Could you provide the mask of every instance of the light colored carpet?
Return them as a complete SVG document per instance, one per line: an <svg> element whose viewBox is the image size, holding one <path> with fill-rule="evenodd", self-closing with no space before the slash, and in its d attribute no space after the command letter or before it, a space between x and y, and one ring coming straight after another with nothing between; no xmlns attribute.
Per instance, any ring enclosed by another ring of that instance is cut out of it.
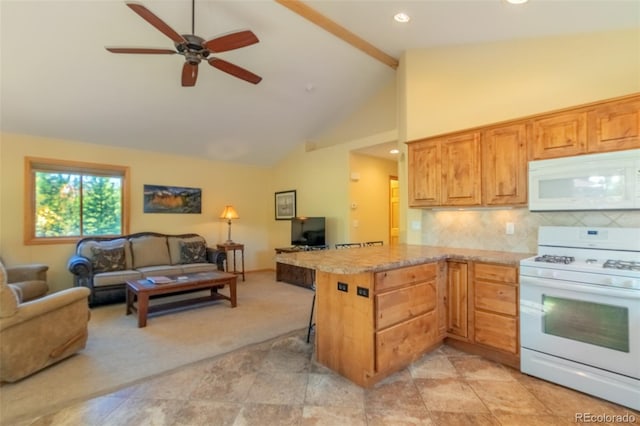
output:
<svg viewBox="0 0 640 426"><path fill-rule="evenodd" d="M228 352L250 344L265 341L284 334L307 327L313 294L311 290L275 281L275 272L267 271L246 274L246 282L238 281L238 307L231 309L228 301L218 301L213 305L150 317L145 328L138 328L136 315L126 316L124 304L106 306L93 309L89 329L89 337L86 349L74 356L17 383L0 386L0 424L11 424L11 420L25 416L43 414L67 405L71 402L111 392L140 380L171 370L184 365ZM228 294L227 287L221 293Z"/></svg>

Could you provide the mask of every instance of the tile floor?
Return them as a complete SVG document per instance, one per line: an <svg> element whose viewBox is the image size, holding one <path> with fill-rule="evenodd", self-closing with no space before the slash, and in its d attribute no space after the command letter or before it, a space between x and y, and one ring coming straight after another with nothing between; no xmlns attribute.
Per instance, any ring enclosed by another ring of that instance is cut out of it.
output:
<svg viewBox="0 0 640 426"><path fill-rule="evenodd" d="M55 413L19 423L19 425L177 425L324 425L335 426L358 425L565 425L594 422L586 416L613 416L631 413L633 423L640 424L640 414L611 403L521 374L517 371L477 356L470 355L444 345L372 388L365 390L312 361L312 346L306 344L303 335L293 335L240 350L223 356L193 364L113 393L75 404ZM610 417L600 424L615 424L616 417ZM576 416L582 414L584 422L576 421Z"/></svg>

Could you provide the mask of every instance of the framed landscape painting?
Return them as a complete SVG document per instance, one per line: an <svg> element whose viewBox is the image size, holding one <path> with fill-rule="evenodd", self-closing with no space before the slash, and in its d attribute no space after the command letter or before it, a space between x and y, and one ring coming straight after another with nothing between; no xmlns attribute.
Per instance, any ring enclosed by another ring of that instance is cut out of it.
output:
<svg viewBox="0 0 640 426"><path fill-rule="evenodd" d="M290 190L288 191L275 192L275 220L290 220L296 216L296 190Z"/></svg>
<svg viewBox="0 0 640 426"><path fill-rule="evenodd" d="M197 188L178 187L172 186L150 185L144 184L144 213L190 213L201 214L201 199L202 201L201 189Z"/></svg>

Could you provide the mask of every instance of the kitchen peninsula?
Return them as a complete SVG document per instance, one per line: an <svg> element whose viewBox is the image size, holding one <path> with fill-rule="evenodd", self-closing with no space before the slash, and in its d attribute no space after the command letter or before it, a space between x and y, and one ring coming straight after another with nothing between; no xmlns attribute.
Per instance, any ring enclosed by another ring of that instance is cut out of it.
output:
<svg viewBox="0 0 640 426"><path fill-rule="evenodd" d="M495 317L509 335L499 335L503 330L478 330L473 325L473 315L467 316L467 312L473 312L474 301L473 290L467 294L467 273L471 277L477 264L490 281L508 277L505 284L492 282L495 299L504 302L504 294L510 295L512 304L517 312L517 267L520 260L532 254L411 245L399 245L309 252L283 253L276 255L277 262L315 270L316 286L316 333L315 348L317 361L363 387L368 387L410 364L422 355L441 344L445 337L453 337L463 344L475 343L497 353L497 360L513 365L518 358L517 339L517 314L509 316L499 313ZM464 285L453 285L448 273L450 264L457 266L451 270L460 271L459 264L465 265L463 276L459 274ZM482 303L486 303L492 296L483 293ZM464 329L465 333L454 336L457 329Z"/></svg>

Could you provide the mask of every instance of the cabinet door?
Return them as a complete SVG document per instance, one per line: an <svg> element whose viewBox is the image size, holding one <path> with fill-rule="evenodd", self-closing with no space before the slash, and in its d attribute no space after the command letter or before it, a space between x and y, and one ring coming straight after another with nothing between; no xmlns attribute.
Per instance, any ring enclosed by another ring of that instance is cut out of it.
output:
<svg viewBox="0 0 640 426"><path fill-rule="evenodd" d="M434 310L426 313L391 327L385 329L376 333L376 372L389 372L403 368L414 361L428 349L438 342L437 323L437 318Z"/></svg>
<svg viewBox="0 0 640 426"><path fill-rule="evenodd" d="M614 102L607 103L588 112L588 148L589 152L600 152L620 150L636 148L640 148L640 99L636 96L635 98Z"/></svg>
<svg viewBox="0 0 640 426"><path fill-rule="evenodd" d="M517 319L513 317L494 314L489 312L475 311L475 342L481 344L488 346L513 354L519 353L517 331L518 326Z"/></svg>
<svg viewBox="0 0 640 426"><path fill-rule="evenodd" d="M376 328L379 330L406 320L432 310L436 307L436 284L434 280L399 289L386 292L376 295Z"/></svg>
<svg viewBox="0 0 640 426"><path fill-rule="evenodd" d="M515 205L527 203L527 157L526 126L523 122L506 126L494 128L485 132L483 136L482 149L483 203L487 205Z"/></svg>
<svg viewBox="0 0 640 426"><path fill-rule="evenodd" d="M440 145L438 141L422 141L409 144L408 149L409 164L408 169L408 188L411 207L435 206L440 204L441 195L441 164Z"/></svg>
<svg viewBox="0 0 640 426"><path fill-rule="evenodd" d="M467 277L468 267L466 263L458 262L447 262L447 292L448 298L447 309L447 330L448 334L464 338L468 336L467 315L467 287L468 279Z"/></svg>
<svg viewBox="0 0 640 426"><path fill-rule="evenodd" d="M532 124L533 135L531 151L531 159L544 159L568 156L586 153L587 149L586 136L587 132L586 119L586 112L580 111L578 112L569 112L554 114L545 117L534 119Z"/></svg>
<svg viewBox="0 0 640 426"><path fill-rule="evenodd" d="M481 135L478 131L447 138L442 140L442 162L443 166L442 205L463 205L468 206L481 204L481 164L480 147Z"/></svg>

